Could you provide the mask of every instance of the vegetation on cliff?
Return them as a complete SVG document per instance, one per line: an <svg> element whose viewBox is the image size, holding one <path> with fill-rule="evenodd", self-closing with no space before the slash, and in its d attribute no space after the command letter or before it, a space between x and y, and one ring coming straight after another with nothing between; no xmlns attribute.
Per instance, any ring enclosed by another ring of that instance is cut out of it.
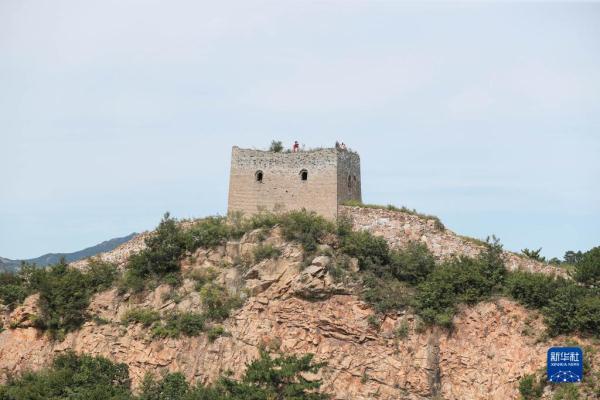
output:
<svg viewBox="0 0 600 400"><path fill-rule="evenodd" d="M262 350L258 359L249 364L245 374L240 381L223 376L213 385L207 387L201 384L190 385L181 373L169 373L158 379L151 375L145 377L139 394L133 394L127 365L114 363L104 357L95 357L68 352L55 358L50 368L33 373L26 373L19 377L10 379L5 385L0 385L0 400L40 400L44 399L61 400L103 400L107 399L116 400L265 400L278 399L301 400L327 400L329 396L317 392L321 384L321 380L306 380L305 373L317 373L324 364L313 362L311 353L300 357L283 355L272 357Z"/></svg>
<svg viewBox="0 0 600 400"><path fill-rule="evenodd" d="M600 273L600 246L576 256L573 280L526 272L507 272L503 262L501 244L494 238L484 243L484 250L475 258L457 257L437 263L424 243L412 243L400 250L390 249L386 241L365 231L353 231L348 221L342 218L335 224L311 212L296 211L282 214L260 213L249 218L231 217L210 217L185 226L166 214L153 234L146 239L146 248L130 257L121 279L114 265L92 260L86 272L70 268L63 262L43 270L25 266L18 275L0 274L0 300L11 309L29 294L39 292L41 313L35 321L36 326L48 330L53 337L60 338L66 333L79 328L88 317L86 310L92 294L108 288L118 279L122 291L140 291L164 282L177 287L182 281L180 261L201 247L213 247L257 229L269 229L278 224L285 239L301 244L309 261L317 252L321 243L329 243L332 254L338 261L331 270L336 276L349 275L362 286L362 297L380 313L411 307L425 322L449 327L460 304L474 304L495 295L508 295L528 307L541 310L551 335L575 332L594 334L600 333L600 300L598 285ZM147 324L155 336L195 335L204 330L204 322L220 321L228 317L232 309L241 306L241 300L213 281L215 276L198 276L197 285L205 310L202 314L188 315L173 314L160 316L149 324L143 315L134 316L136 309L126 316L127 322ZM279 256L279 250L271 245L261 244L254 249L254 262ZM349 274L347 270L349 256L358 259L359 273Z"/></svg>

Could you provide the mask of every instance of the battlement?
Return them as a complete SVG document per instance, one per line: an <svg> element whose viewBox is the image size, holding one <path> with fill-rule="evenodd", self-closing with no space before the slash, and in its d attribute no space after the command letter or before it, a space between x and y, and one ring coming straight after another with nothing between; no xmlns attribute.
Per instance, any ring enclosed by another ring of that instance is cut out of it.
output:
<svg viewBox="0 0 600 400"><path fill-rule="evenodd" d="M314 211L328 218L336 218L338 205L347 200L361 200L360 159L358 153L334 148L325 148L295 152L275 152L240 148L235 145L232 149L228 207L228 212L240 211L246 214L252 214L262 210L275 211L283 211L303 208Z"/></svg>

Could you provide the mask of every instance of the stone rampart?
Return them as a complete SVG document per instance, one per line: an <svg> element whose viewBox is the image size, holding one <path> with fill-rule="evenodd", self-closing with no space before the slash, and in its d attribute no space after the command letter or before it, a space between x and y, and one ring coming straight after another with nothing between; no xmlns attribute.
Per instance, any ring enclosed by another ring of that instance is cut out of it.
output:
<svg viewBox="0 0 600 400"><path fill-rule="evenodd" d="M461 236L448 229L442 230L436 227L435 220L404 212L385 209L358 207L340 206L340 215L348 215L352 220L354 229L368 231L375 235L384 237L392 248L401 248L407 246L411 242L424 242L438 259L446 259L453 256L463 256L474 257L485 247L478 240ZM550 265L533 260L505 250L504 255L505 266L510 270L520 270L565 276L564 270Z"/></svg>

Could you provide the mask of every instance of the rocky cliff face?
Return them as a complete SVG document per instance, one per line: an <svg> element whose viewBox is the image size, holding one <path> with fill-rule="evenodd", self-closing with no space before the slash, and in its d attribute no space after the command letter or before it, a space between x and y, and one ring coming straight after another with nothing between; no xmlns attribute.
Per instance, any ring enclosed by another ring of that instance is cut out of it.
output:
<svg viewBox="0 0 600 400"><path fill-rule="evenodd" d="M543 325L538 315L506 299L500 298L464 309L454 318L455 328L450 332L434 328L423 328L414 315L404 312L387 315L376 327L368 322L373 310L356 295L351 287L336 282L327 269L332 261L328 256L316 257L309 266L303 266L301 247L282 240L278 229L273 229L265 240L282 251L278 259L245 264L244 268L234 266L237 260L246 259L262 239L257 232L251 232L239 240L211 250L201 249L182 263L184 277L210 268L218 272L218 280L232 292L243 293L247 301L223 324L227 334L211 342L206 335L191 338L169 339L152 339L147 330L139 325L122 326L121 316L132 306L146 306L158 310L201 310L201 301L191 279L186 279L177 292L177 303L168 294L173 290L165 284L142 296L119 295L116 289L100 293L94 297L89 310L101 323L88 321L79 331L70 333L63 342L52 342L29 324L30 316L37 313L34 297L28 298L23 306L3 316L5 326L12 326L0 334L0 380L11 374L46 365L55 354L68 349L103 356L128 364L134 385L138 385L146 372L180 371L191 381L209 382L228 370L241 376L245 364L257 357L259 347L291 353L314 353L317 359L329 363L318 376L324 380L323 389L338 399L518 399L518 378L544 367L546 350L549 346L564 344L565 338L555 338L549 341L541 336ZM450 232L439 232L426 221L404 213L348 208L356 227L382 234L393 246L402 246L409 239L425 241L440 258L455 253L470 254L478 249ZM143 248L143 235L101 257L122 264L129 254ZM523 261L518 267L550 272L545 265Z"/></svg>

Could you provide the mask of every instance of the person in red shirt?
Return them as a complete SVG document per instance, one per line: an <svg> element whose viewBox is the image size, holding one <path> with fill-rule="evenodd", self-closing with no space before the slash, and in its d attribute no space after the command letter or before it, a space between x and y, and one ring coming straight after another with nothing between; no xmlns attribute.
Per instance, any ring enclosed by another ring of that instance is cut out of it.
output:
<svg viewBox="0 0 600 400"><path fill-rule="evenodd" d="M292 150L294 152L298 152L299 150L299 145L298 141L295 141L293 145Z"/></svg>

